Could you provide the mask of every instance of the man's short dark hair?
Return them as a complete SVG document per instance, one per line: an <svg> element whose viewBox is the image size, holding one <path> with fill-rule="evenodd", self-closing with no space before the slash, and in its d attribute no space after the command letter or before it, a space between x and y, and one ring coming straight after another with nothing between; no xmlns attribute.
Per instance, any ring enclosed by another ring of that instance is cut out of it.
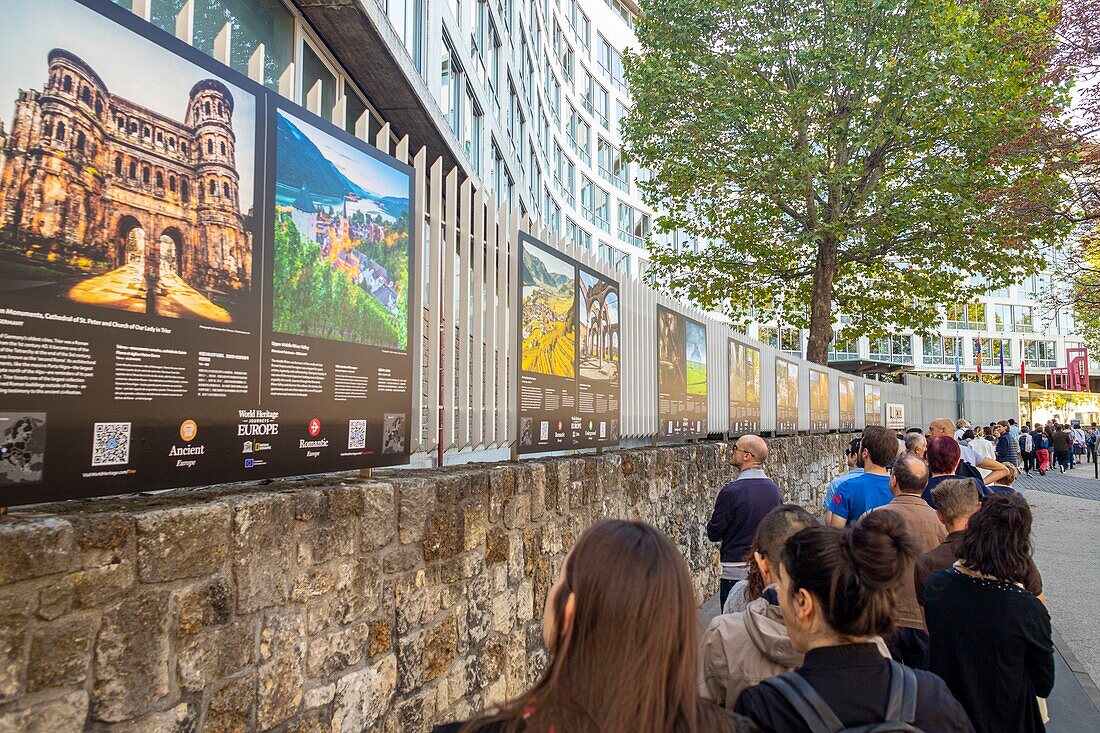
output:
<svg viewBox="0 0 1100 733"><path fill-rule="evenodd" d="M919 433L923 434L924 430L919 427L911 427L906 430L906 434Z"/></svg>
<svg viewBox="0 0 1100 733"><path fill-rule="evenodd" d="M1009 418L1007 422L1008 422L1009 425L1016 425L1016 422L1014 418Z"/></svg>
<svg viewBox="0 0 1100 733"><path fill-rule="evenodd" d="M861 448L869 453L870 460L877 466L885 467L894 461L898 453L898 440L894 432L882 425L871 425L864 430L861 443Z"/></svg>
<svg viewBox="0 0 1100 733"><path fill-rule="evenodd" d="M914 455L905 455L895 461L893 467L893 475L897 483L898 488L902 493L911 494L921 494L927 486L929 478L929 471L927 465Z"/></svg>
<svg viewBox="0 0 1100 733"><path fill-rule="evenodd" d="M856 438L851 440L848 448L846 449L845 454L846 455L858 456L860 452L861 438Z"/></svg>

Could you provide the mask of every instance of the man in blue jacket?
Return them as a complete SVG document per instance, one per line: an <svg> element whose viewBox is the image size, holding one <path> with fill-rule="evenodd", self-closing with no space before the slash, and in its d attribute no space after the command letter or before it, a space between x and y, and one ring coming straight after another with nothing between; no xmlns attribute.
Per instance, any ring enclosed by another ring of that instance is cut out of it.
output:
<svg viewBox="0 0 1100 733"><path fill-rule="evenodd" d="M720 607L724 605L726 598L736 582L747 577L747 559L758 525L765 515L783 502L780 489L764 472L763 467L768 455L768 447L763 439L755 435L742 435L732 448L731 462L739 471L736 479L722 488L718 493L712 515L706 527L709 540L720 543L720 554L723 570L720 586Z"/></svg>

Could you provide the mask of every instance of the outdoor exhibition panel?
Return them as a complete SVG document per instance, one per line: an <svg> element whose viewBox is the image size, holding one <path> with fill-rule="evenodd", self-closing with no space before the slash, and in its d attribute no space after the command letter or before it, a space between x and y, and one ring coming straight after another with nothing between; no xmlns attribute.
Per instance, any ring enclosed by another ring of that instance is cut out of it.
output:
<svg viewBox="0 0 1100 733"><path fill-rule="evenodd" d="M776 434L785 434L797 432L798 427L799 365L795 362L780 358L776 358L774 362L775 366L775 374Z"/></svg>
<svg viewBox="0 0 1100 733"><path fill-rule="evenodd" d="M0 505L407 463L410 449L411 378L409 294L418 287L409 234L414 218L413 170L115 5L97 0L40 0L20 4L1 27L0 100L4 100L0 200L0 484L7 486Z"/></svg>
<svg viewBox="0 0 1100 733"><path fill-rule="evenodd" d="M729 409L729 424L728 431L731 436L747 433L756 433L760 432L761 402L761 359L760 350L733 339L728 339Z"/></svg>
<svg viewBox="0 0 1100 733"><path fill-rule="evenodd" d="M856 429L856 382L852 379L840 375L838 379L839 425L840 431L850 431Z"/></svg>
<svg viewBox="0 0 1100 733"><path fill-rule="evenodd" d="M662 306L657 306L658 348L658 396L659 439L664 440L705 437L708 433L707 366L707 332L704 324Z"/></svg>
<svg viewBox="0 0 1100 733"><path fill-rule="evenodd" d="M829 373L816 369L809 369L810 418L810 432L827 432L830 428L830 392Z"/></svg>
<svg viewBox="0 0 1100 733"><path fill-rule="evenodd" d="M882 425L882 402L881 387L877 385L873 385L865 382L864 387L865 426Z"/></svg>
<svg viewBox="0 0 1100 733"><path fill-rule="evenodd" d="M620 429L620 308L618 284L523 232L520 237L519 371L519 424L518 453L527 453L618 445Z"/></svg>

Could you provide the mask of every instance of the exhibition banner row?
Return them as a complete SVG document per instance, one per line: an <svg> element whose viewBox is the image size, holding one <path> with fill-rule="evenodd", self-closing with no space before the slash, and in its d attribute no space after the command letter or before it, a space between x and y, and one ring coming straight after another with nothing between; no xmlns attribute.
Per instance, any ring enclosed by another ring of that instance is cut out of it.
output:
<svg viewBox="0 0 1100 733"><path fill-rule="evenodd" d="M414 169L288 101L108 0L35 0L6 15L0 34L0 175L0 507L62 499L409 464L414 390L423 390L413 367L410 295L424 288L409 235L430 214L414 197ZM620 283L522 232L513 266L517 358L508 353L517 389L512 439L519 455L620 445L624 348ZM656 331L656 393L644 401L659 417L658 441L697 439L708 435L708 336L706 324L662 305L649 318ZM764 360L760 349L727 337L730 435L760 431ZM831 384L837 389L841 430L856 427L856 380L809 368L810 430L830 430ZM776 435L798 431L800 364L775 359ZM882 422L879 387L865 386L866 425Z"/></svg>

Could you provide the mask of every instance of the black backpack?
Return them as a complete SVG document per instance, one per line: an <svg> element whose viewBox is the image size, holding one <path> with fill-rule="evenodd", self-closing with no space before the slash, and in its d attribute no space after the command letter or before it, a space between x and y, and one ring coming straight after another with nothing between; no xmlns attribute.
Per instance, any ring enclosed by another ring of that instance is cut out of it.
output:
<svg viewBox="0 0 1100 733"><path fill-rule="evenodd" d="M762 682L779 692L782 697L801 717L812 733L923 733L915 726L917 694L917 677L911 669L891 660L891 682L889 696L883 722L871 724L846 727L812 686L795 671Z"/></svg>

